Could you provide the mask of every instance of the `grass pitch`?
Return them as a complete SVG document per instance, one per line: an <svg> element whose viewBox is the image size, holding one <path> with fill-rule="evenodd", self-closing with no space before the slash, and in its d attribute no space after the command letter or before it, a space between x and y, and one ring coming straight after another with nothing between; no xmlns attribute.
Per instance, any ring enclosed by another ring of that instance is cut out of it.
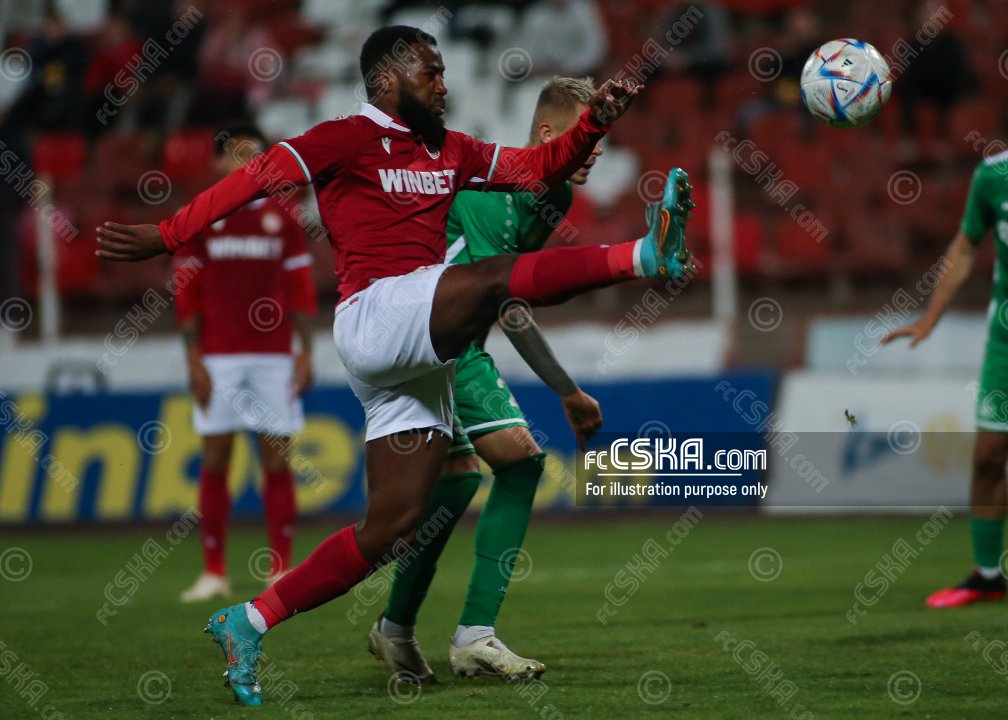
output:
<svg viewBox="0 0 1008 720"><path fill-rule="evenodd" d="M944 524L932 538L919 535L926 518L766 519L706 516L681 538L668 533L680 516L676 511L583 523L536 518L497 629L514 650L540 658L550 668L539 683L507 684L491 677L465 681L452 678L447 661L448 640L459 614L468 577L473 528L461 527L448 548L420 620L418 638L441 682L420 692L393 683L366 651L366 632L383 605L385 581L380 575L362 591L280 625L266 640L262 682L267 703L260 709L239 709L222 683L224 658L200 631L218 602L183 607L176 598L199 572L196 532L175 546L166 541L166 528L46 534L5 531L0 547L0 688L0 718L93 719L258 717L295 720L372 717L421 718L731 718L1001 718L1008 671L1004 606L997 602L948 612L925 609L925 594L964 576L970 565L968 528L961 518ZM261 589L247 567L264 543L264 529L234 529L228 553L237 602ZM319 526L301 529L296 554L302 558L327 531Z"/></svg>

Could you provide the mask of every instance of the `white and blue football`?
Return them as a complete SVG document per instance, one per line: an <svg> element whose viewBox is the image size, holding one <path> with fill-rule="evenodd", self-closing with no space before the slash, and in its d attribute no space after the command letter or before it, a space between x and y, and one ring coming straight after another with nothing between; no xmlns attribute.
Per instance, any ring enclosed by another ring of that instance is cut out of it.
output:
<svg viewBox="0 0 1008 720"><path fill-rule="evenodd" d="M801 78L801 91L804 104L813 116L835 127L855 127L865 124L878 115L891 96L892 80L889 65L883 56L869 43L853 39L840 39L828 42L816 49L805 63Z"/></svg>

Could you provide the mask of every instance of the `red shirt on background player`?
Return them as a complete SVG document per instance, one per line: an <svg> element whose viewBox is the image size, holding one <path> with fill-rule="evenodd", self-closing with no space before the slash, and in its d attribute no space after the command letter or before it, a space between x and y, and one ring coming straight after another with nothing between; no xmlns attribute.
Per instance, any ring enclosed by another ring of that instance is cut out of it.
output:
<svg viewBox="0 0 1008 720"><path fill-rule="evenodd" d="M263 497L270 548L270 567L258 569L266 580L273 582L289 567L295 514L294 486L286 454L290 436L303 429L303 414L299 397L311 382L311 318L317 310L309 254L303 230L275 198L262 198L249 203L197 235L175 256L175 273L189 277L188 282L177 282L176 313L186 342L190 384L196 400L193 415L194 426L203 439L199 498L204 569L197 582L180 596L187 603L230 593L224 551L230 500L226 481L235 431L244 429L257 433L264 478ZM247 163L266 144L253 126L240 126L217 134L217 168L223 176ZM300 347L292 358L292 329L297 331Z"/></svg>

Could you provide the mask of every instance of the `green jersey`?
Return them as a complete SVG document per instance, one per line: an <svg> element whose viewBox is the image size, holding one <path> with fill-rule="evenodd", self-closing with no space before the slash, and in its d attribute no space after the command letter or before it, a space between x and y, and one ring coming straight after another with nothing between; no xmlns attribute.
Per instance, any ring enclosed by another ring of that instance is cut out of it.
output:
<svg viewBox="0 0 1008 720"><path fill-rule="evenodd" d="M976 424L979 428L997 432L1008 432L1008 403L1005 399L1008 388L1008 330L1003 309L1008 298L1008 152L1003 152L982 161L974 172L960 229L972 243L978 244L993 227L995 231L996 260L994 268L994 284L989 311L989 329L976 402Z"/></svg>
<svg viewBox="0 0 1008 720"><path fill-rule="evenodd" d="M961 230L974 244L978 244L991 229L995 228L996 261L994 269L994 286L992 300L999 306L1008 299L1008 152L1003 152L982 161L974 172L961 224Z"/></svg>
<svg viewBox="0 0 1008 720"><path fill-rule="evenodd" d="M569 208L573 197L571 182L566 181L559 186L539 196L529 192L499 192L461 191L452 203L447 220L448 262L459 264L469 263L501 254L518 254L540 250Z"/></svg>

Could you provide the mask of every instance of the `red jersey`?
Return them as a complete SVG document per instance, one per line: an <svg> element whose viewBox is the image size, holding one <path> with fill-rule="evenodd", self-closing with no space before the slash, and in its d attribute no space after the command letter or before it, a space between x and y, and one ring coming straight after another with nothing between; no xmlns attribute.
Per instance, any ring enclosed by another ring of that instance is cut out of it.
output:
<svg viewBox="0 0 1008 720"><path fill-rule="evenodd" d="M176 215L159 226L168 251L174 251L199 230L255 196L288 193L295 184L314 184L320 215L333 243L341 294L347 296L367 287L371 280L405 274L423 266L443 262L446 250L446 225L449 206L460 189L525 190L537 192L559 184L585 162L608 128L596 123L587 111L573 128L553 142L526 149L504 148L449 130L440 149L432 151L407 127L370 104L363 104L361 114L322 123L301 136L283 142L195 198Z"/></svg>
<svg viewBox="0 0 1008 720"><path fill-rule="evenodd" d="M307 248L303 231L279 202L271 198L263 198L249 203L194 237L175 257L176 314L180 322L196 315L200 316L199 348L202 354L275 353L291 353L292 328L288 318L288 312L296 311L315 314L316 303L310 268L313 259Z"/></svg>

